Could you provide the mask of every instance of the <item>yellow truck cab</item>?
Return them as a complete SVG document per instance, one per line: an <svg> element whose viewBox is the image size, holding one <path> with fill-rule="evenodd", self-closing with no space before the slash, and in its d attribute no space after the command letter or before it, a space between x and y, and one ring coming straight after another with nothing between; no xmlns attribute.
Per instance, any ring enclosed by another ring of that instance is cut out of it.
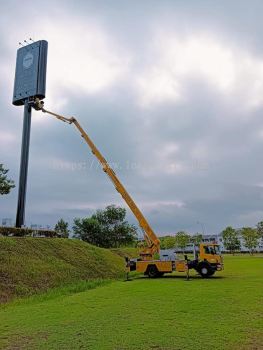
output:
<svg viewBox="0 0 263 350"><path fill-rule="evenodd" d="M209 277L213 275L216 271L221 271L223 268L223 259L220 251L220 247L218 244L212 243L201 243L199 247L199 257L198 254L195 258L195 261L197 261L197 265L194 268L200 273L202 277Z"/></svg>

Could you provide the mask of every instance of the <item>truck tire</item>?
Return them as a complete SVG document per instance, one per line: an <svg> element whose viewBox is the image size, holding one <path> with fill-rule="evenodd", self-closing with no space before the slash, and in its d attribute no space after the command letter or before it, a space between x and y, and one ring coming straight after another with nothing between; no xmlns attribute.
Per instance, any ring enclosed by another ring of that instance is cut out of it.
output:
<svg viewBox="0 0 263 350"><path fill-rule="evenodd" d="M197 267L197 272L200 274L202 278L206 278L210 277L213 273L213 271L211 267L208 263L202 262L203 263L199 263Z"/></svg>
<svg viewBox="0 0 263 350"><path fill-rule="evenodd" d="M159 273L158 269L157 269L156 265L149 265L147 269L147 273L150 278L154 278L158 277Z"/></svg>

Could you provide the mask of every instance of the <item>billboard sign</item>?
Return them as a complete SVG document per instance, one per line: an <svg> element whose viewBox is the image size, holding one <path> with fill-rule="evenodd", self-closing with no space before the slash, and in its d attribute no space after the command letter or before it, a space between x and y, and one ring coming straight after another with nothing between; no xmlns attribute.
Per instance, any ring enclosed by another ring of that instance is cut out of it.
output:
<svg viewBox="0 0 263 350"><path fill-rule="evenodd" d="M13 98L13 105L24 105L27 99L37 97L41 99L45 98L46 84L46 78L47 56L48 44L46 40L41 40L23 47L22 47L17 50L16 68L15 78Z"/></svg>

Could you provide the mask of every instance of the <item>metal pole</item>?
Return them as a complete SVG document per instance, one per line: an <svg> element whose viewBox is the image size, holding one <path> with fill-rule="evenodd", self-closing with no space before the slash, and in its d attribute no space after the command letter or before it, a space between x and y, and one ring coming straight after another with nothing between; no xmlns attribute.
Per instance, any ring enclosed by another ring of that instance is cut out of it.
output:
<svg viewBox="0 0 263 350"><path fill-rule="evenodd" d="M23 129L22 140L21 151L20 170L19 185L18 196L17 211L16 222L16 227L20 227L24 225L25 211L26 192L27 180L28 167L29 151L30 138L31 120L31 114L32 108L30 105L28 100L26 100L24 106L24 112Z"/></svg>

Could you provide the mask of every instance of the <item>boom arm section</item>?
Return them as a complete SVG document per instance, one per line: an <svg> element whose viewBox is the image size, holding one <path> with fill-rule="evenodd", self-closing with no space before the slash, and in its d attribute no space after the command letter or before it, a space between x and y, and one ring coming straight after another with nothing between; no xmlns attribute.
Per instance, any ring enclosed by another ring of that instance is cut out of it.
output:
<svg viewBox="0 0 263 350"><path fill-rule="evenodd" d="M148 247L143 248L140 253L142 260L148 260L152 259L155 253L159 253L160 249L160 242L156 235L152 229L144 216L134 201L125 188L119 180L115 173L88 135L81 126L78 121L74 118L68 118L49 111L44 108L43 102L36 100L34 106L36 110L43 110L41 111L54 116L58 119L69 124L74 124L90 148L93 154L96 156L100 163L104 172L107 174L117 190L123 198L137 219L140 226L144 232L144 237Z"/></svg>

